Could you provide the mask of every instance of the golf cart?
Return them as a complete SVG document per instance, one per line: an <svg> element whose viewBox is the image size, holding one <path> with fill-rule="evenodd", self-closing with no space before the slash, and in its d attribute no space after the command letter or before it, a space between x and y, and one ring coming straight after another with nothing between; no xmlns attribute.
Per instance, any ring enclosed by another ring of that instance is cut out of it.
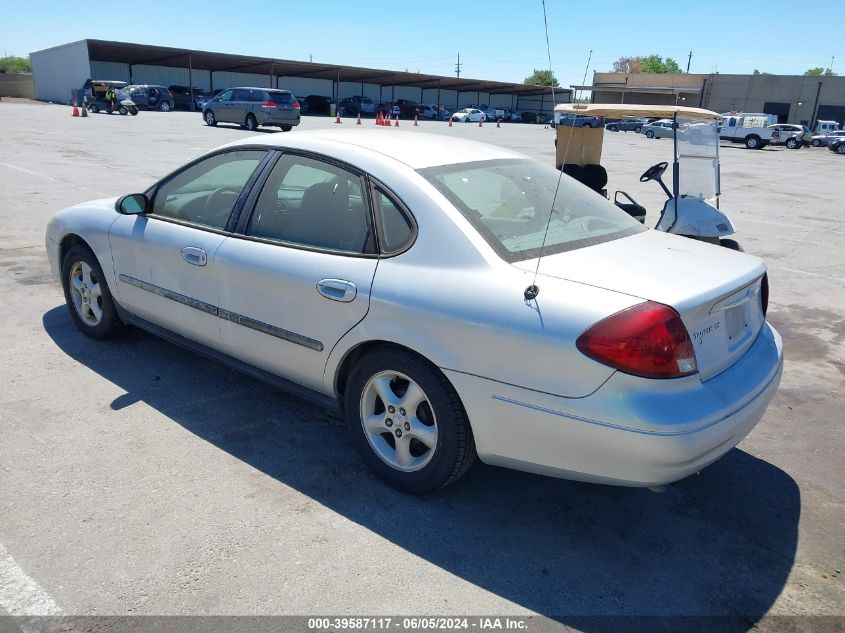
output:
<svg viewBox="0 0 845 633"><path fill-rule="evenodd" d="M629 117L669 119L672 123L673 157L671 168L671 191L661 179L670 163L662 162L649 167L640 177L640 182L657 181L667 197L655 229L688 237L742 251L736 240L725 238L735 232L730 221L719 209L720 179L718 113L703 109L689 107L615 104L576 104L568 103L555 106L555 114L591 116L618 119ZM556 167L607 198L607 172L601 163L604 128L557 126L556 131ZM615 191L614 204L645 224L646 209L624 191Z"/></svg>
<svg viewBox="0 0 845 633"><path fill-rule="evenodd" d="M104 112L110 114L116 112L122 115L130 114L134 116L138 114L138 109L135 103L121 92L128 84L122 81L100 80L91 80L91 95L86 95L86 106L89 111L93 113ZM116 93L116 97L114 107L112 111L111 104L104 98L109 87L113 88Z"/></svg>

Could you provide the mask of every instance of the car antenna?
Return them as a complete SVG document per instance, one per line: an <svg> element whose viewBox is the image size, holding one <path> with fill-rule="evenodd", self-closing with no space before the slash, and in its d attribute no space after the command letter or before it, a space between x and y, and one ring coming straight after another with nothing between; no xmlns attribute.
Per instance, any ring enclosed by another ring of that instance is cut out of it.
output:
<svg viewBox="0 0 845 633"><path fill-rule="evenodd" d="M532 301L539 295L539 288L536 283L538 273L550 225L552 215L556 201L563 173L562 166L561 167L549 213L549 215L539 253L532 283L525 289L524 296L526 301ZM545 0L541 0L543 11L545 34L549 66L550 80L553 75L548 30L548 26ZM564 164L570 145L575 125L573 120L572 129L568 136L566 147L564 153ZM590 50L581 85L586 81L586 75L588 71L593 50ZM554 92L554 85L551 86L552 96L552 117L554 120L554 111L556 104ZM574 98L577 102L579 88L576 88L576 92Z"/></svg>

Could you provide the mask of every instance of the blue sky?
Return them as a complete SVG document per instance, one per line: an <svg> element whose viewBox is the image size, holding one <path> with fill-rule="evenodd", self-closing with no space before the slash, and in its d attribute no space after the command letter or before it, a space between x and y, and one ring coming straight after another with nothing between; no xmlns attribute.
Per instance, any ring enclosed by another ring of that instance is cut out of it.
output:
<svg viewBox="0 0 845 633"><path fill-rule="evenodd" d="M457 52L461 52L462 76L520 82L536 68L548 67L540 0L475 0L311 1L246 2L227 0L142 0L138 2L35 1L8 3L0 23L0 51L18 55L87 37L292 59L315 61L453 75ZM845 76L845 45L809 25L832 22L845 14L845 0L811 0L800 5L784 0L710 0L704 3L685 0L656 4L617 0L575 3L570 0L546 0L553 69L564 86L581 83L590 49L594 50L586 82L590 83L592 72L610 70L613 61L623 55L659 54L673 57L685 68L689 51L693 49L691 72L751 73L754 68L777 74L801 74L810 67L827 67L835 55L833 70Z"/></svg>

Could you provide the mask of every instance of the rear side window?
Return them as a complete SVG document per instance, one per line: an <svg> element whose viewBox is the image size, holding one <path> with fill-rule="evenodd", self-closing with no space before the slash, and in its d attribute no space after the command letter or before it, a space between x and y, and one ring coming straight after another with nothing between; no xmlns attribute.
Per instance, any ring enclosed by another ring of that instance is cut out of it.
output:
<svg viewBox="0 0 845 633"><path fill-rule="evenodd" d="M249 90L249 102L265 102L265 92L261 90Z"/></svg>
<svg viewBox="0 0 845 633"><path fill-rule="evenodd" d="M245 90L234 90L231 100L236 101L249 101L249 91Z"/></svg>
<svg viewBox="0 0 845 633"><path fill-rule="evenodd" d="M394 253L400 250L409 242L413 235L413 226L410 220L393 199L380 188L376 188L375 199L376 212L379 220L380 230L379 238L382 251L387 254Z"/></svg>

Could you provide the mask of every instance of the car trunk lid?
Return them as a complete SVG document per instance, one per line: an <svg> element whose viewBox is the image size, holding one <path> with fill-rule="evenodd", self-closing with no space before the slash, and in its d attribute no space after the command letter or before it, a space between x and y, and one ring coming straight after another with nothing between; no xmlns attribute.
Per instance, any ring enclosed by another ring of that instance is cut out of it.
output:
<svg viewBox="0 0 845 633"><path fill-rule="evenodd" d="M765 319L762 301L762 278L766 269L760 260L742 253L694 240L651 230L590 247L543 257L539 267L538 285L542 291L542 276L549 276L598 287L669 305L679 313L693 341L701 380L706 380L726 369L739 359L751 345L762 327ZM532 271L537 267L537 259L515 263L520 268Z"/></svg>

